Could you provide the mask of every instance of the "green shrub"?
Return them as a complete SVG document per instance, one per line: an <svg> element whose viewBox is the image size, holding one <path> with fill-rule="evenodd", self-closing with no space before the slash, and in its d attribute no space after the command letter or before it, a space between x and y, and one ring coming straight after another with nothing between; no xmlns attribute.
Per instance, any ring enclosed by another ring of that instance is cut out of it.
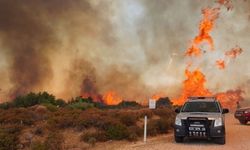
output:
<svg viewBox="0 0 250 150"><path fill-rule="evenodd" d="M135 101L124 101L120 102L117 106L117 107L122 108L138 108L142 107L140 104Z"/></svg>
<svg viewBox="0 0 250 150"><path fill-rule="evenodd" d="M95 107L94 106L94 104L92 103L81 102L78 102L70 104L67 106L72 109L76 109L85 110L91 108Z"/></svg>
<svg viewBox="0 0 250 150"><path fill-rule="evenodd" d="M13 100L13 103L12 101L14 107L28 107L33 106L38 104L49 103L55 105L56 103L55 98L56 97L52 95L47 93L48 92L43 92L35 93L31 92L26 95L17 97Z"/></svg>
<svg viewBox="0 0 250 150"><path fill-rule="evenodd" d="M48 103L44 103L43 106L45 106L49 111L54 112L58 110L58 107L52 104Z"/></svg>
<svg viewBox="0 0 250 150"><path fill-rule="evenodd" d="M115 125L109 126L106 132L107 133L107 137L110 139L115 140L120 140L125 139L127 138L129 134L128 135L128 131L127 127L122 124L117 124Z"/></svg>

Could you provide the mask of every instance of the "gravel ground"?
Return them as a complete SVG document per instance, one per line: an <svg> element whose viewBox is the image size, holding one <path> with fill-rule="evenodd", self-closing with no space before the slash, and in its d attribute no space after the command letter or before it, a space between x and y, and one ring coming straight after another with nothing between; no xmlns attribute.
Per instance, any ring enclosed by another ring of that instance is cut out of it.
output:
<svg viewBox="0 0 250 150"><path fill-rule="evenodd" d="M246 125L240 125L238 121L234 118L232 114L227 114L226 117L226 143L225 145L221 145L215 144L211 141L203 140L189 140L185 142L180 144L175 143L174 140L173 133L170 133L166 135L154 137L149 139L145 145L144 143L139 141L135 143L131 143L124 141L114 142L116 141L107 142L95 145L97 146L92 149L100 150L98 149L117 150L202 150L238 150L250 150L250 124Z"/></svg>

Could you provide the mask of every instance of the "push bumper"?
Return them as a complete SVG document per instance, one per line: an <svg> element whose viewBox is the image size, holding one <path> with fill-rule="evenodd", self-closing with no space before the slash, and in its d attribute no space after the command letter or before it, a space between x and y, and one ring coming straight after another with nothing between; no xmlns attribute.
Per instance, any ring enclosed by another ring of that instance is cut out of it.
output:
<svg viewBox="0 0 250 150"><path fill-rule="evenodd" d="M225 128L224 126L212 127L208 129L208 133L205 134L205 135L198 132L192 133L190 134L188 131L186 126L181 126L175 125L174 130L174 132L175 136L182 137L190 136L193 137L209 137L207 138L212 137L224 137L225 135Z"/></svg>

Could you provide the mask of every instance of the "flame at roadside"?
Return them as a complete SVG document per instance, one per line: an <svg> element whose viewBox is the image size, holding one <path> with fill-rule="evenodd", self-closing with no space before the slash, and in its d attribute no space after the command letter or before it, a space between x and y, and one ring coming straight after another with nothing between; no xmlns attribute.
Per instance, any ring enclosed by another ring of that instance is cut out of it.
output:
<svg viewBox="0 0 250 150"><path fill-rule="evenodd" d="M188 97L193 96L211 96L212 94L209 90L205 88L206 79L204 74L199 70L190 71L186 69L185 71L185 75L187 79L183 82L183 87L181 96L177 99L174 99L173 102L174 105L181 105L186 101Z"/></svg>
<svg viewBox="0 0 250 150"><path fill-rule="evenodd" d="M106 92L103 96L103 100L105 104L110 105L115 105L119 104L122 100L122 99L116 92L112 91L110 91Z"/></svg>

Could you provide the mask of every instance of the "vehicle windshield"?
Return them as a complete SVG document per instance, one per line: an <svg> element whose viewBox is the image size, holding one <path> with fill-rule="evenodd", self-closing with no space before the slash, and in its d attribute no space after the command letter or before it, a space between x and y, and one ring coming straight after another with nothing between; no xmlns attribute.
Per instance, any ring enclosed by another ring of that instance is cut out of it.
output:
<svg viewBox="0 0 250 150"><path fill-rule="evenodd" d="M189 102L185 103L185 104L182 109L182 112L220 112L220 110L218 104L215 102L209 102L205 101L207 102L197 101L199 102Z"/></svg>

